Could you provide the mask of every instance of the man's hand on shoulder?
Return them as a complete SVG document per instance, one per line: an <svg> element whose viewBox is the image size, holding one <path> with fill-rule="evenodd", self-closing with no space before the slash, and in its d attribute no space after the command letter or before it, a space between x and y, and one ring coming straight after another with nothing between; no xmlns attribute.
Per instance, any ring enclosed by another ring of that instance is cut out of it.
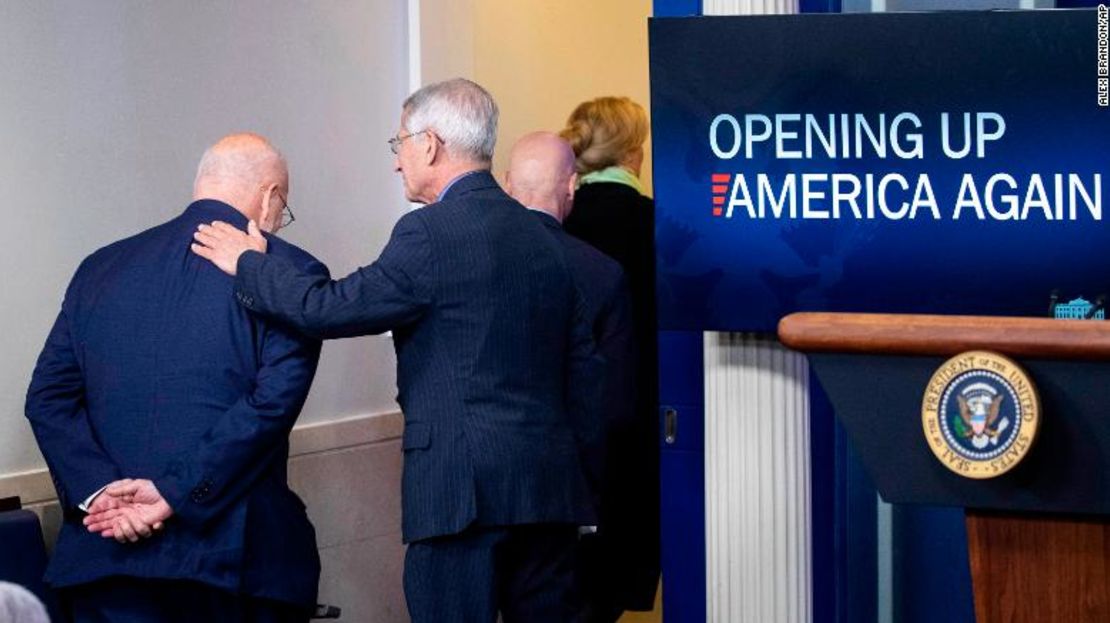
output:
<svg viewBox="0 0 1110 623"><path fill-rule="evenodd" d="M126 479L111 483L89 508L89 513L82 522L90 532L97 533L106 538L114 538L120 543L136 541L152 536L163 528L164 522L173 515L173 511L151 480L143 479Z"/></svg>
<svg viewBox="0 0 1110 623"><path fill-rule="evenodd" d="M266 253L267 241L254 221L249 221L247 234L231 225L221 221L215 221L211 225L201 224L194 234L195 242L190 246L193 252L210 261L223 272L235 277L239 257L245 252L251 250Z"/></svg>

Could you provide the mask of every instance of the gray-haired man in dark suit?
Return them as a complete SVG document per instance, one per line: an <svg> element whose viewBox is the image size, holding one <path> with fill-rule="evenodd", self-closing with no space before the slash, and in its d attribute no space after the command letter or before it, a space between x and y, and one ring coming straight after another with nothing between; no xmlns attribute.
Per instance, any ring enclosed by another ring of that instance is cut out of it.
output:
<svg viewBox="0 0 1110 623"><path fill-rule="evenodd" d="M505 622L564 622L576 619L580 608L573 581L576 527L597 521L579 456L576 422L589 422L588 403L576 392L597 369L590 329L564 250L535 216L503 192L489 172L499 115L492 97L477 84L459 79L423 87L404 102L398 134L390 140L409 200L428 205L401 217L378 260L337 281L306 274L282 259L265 254L265 239L221 223L199 230L194 250L236 278L238 300L256 313L279 319L310 335L326 339L393 331L398 361L399 402L404 412L403 536L409 544L405 566L405 593L413 621L494 621L499 611Z"/></svg>

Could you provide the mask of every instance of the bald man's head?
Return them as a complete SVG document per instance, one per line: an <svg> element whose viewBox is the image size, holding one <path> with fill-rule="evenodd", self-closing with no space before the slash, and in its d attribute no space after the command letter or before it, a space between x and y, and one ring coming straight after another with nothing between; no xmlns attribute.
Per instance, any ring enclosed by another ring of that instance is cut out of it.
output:
<svg viewBox="0 0 1110 623"><path fill-rule="evenodd" d="M263 230L273 232L280 228L282 212L289 192L289 176L285 158L266 138L254 133L235 133L222 138L206 150L199 163L194 184L194 199L215 199L230 205L250 219L256 221Z"/></svg>
<svg viewBox="0 0 1110 623"><path fill-rule="evenodd" d="M561 221L569 214L577 181L574 153L569 144L556 134L549 132L534 132L519 139L512 149L506 176L506 188L512 196L527 207L544 211Z"/></svg>

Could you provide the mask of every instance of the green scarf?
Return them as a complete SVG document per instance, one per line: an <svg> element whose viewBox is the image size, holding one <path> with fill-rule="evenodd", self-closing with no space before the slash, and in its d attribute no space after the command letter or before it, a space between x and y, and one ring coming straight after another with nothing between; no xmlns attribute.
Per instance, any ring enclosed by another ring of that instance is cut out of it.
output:
<svg viewBox="0 0 1110 623"><path fill-rule="evenodd" d="M645 190L641 182L632 172L625 168L620 166L611 166L607 168L582 175L579 179L579 186L600 182L611 182L623 184L631 187L641 194L646 196Z"/></svg>

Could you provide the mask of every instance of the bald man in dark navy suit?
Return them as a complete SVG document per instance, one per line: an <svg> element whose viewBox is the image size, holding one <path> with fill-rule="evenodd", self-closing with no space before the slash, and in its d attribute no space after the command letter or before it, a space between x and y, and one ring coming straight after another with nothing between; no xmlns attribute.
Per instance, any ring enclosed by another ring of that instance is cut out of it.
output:
<svg viewBox="0 0 1110 623"><path fill-rule="evenodd" d="M511 195L532 211L565 250L578 289L582 292L602 370L581 389L594 395L601 414L580 436L583 459L588 468L593 496L599 515L598 525L583 527L578 554L578 581L585 599L581 619L583 623L613 623L623 614L625 601L619 587L636 572L627 550L645 546L638 530L630 529L625 506L629 484L658 476L638 470L639 462L628 463L630 455L639 452L636 416L637 391L636 382L637 353L630 293L622 268L615 260L565 231L562 224L571 211L577 183L574 152L565 140L550 132L537 132L524 136L514 145L506 175L506 186Z"/></svg>
<svg viewBox="0 0 1110 623"><path fill-rule="evenodd" d="M289 186L285 160L264 138L249 133L227 136L206 152L199 167L192 202L181 215L153 228L100 249L82 262L67 290L61 310L35 367L25 410L53 478L65 518L46 578L63 593L75 622L144 623L215 621L234 623L306 622L315 606L320 566L313 530L301 501L287 486L288 437L313 381L321 342L244 310L233 298L233 280L188 250L196 225L218 219L245 228L249 218L271 231L281 226ZM267 233L271 253L308 274L327 278L326 268L305 252Z"/></svg>

